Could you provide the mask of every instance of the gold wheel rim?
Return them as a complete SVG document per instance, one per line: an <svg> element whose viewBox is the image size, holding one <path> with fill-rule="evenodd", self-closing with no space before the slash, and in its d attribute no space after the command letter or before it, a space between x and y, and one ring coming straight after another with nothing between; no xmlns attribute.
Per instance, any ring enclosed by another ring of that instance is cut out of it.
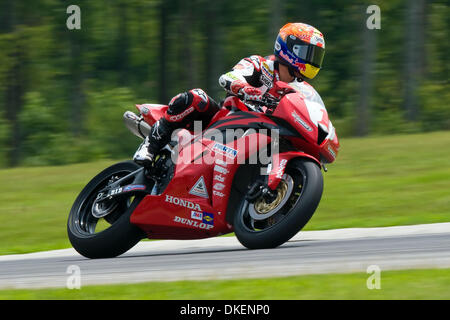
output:
<svg viewBox="0 0 450 320"><path fill-rule="evenodd" d="M282 201L286 195L286 194L288 190L288 184L283 180L281 180L276 190L277 194L276 198L270 203L266 203L266 202L262 197L257 200L254 205L255 212L258 214L266 214L277 207Z"/></svg>

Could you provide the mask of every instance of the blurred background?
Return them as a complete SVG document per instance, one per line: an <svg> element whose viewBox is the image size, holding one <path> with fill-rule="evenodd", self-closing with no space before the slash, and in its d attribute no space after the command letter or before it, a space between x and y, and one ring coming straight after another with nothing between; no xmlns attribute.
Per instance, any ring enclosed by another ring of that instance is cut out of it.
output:
<svg viewBox="0 0 450 320"><path fill-rule="evenodd" d="M77 195L93 176L119 159L130 159L141 142L124 127L122 116L125 110L135 111L134 105L144 103L168 103L173 95L194 88L202 88L219 102L226 96L218 83L219 76L228 71L242 58L254 54L264 56L272 54L275 39L279 29L287 22L305 22L318 28L325 35L326 51L323 68L311 83L322 96L341 143L341 149L336 161L324 175L325 189L319 208L305 229L310 230L391 226L450 222L450 86L449 0L248 0L244 1L222 0L0 0L0 255L66 248L70 247L66 232L67 216ZM367 297L366 280L367 274L363 272L357 280L345 278L341 275L318 282L314 277L309 284L290 278L271 287L261 282L234 289L236 298L245 292L257 298L288 293L287 298L298 297L299 292L308 297ZM379 297L448 298L449 278L447 268L441 275L437 270L406 274L399 272L389 277L398 279L385 281ZM176 296L155 291L158 298L166 297L198 299L202 289L208 297L228 298L221 293L230 286L229 282L213 286L208 282L200 289L190 282L174 288L158 285ZM69 5L77 5L81 11L80 29L68 30L67 23L74 12L66 13ZM367 23L374 22L367 10L373 4L380 8L380 29L368 30ZM155 290L155 285L146 285L147 289ZM316 289L320 291L317 296L310 292ZM106 296L101 291L96 298Z"/></svg>
<svg viewBox="0 0 450 320"><path fill-rule="evenodd" d="M344 0L330 1L320 0L216 1L200 0L125 0L68 1L54 0L0 0L0 167L56 165L104 159L131 157L139 142L122 125L122 113L128 109L134 111L134 104L149 102L166 104L177 93L193 88L203 88L218 101L224 98L224 93L218 84L218 77L229 70L242 58L254 54L270 56L278 29L287 22L305 22L318 28L325 35L326 51L323 69L311 83L321 94L340 137L413 133L450 129L450 93L448 79L450 73L449 1L413 0L368 1ZM69 30L65 24L70 16L65 10L73 3L81 8L81 29ZM368 5L378 5L381 10L381 29L369 30L365 25L370 16L366 11Z"/></svg>

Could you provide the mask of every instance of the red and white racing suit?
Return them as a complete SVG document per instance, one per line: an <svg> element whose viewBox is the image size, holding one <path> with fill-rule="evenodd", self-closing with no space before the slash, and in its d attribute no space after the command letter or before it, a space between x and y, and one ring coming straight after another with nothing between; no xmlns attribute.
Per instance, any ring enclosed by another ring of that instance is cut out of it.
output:
<svg viewBox="0 0 450 320"><path fill-rule="evenodd" d="M223 75L219 79L219 83L229 94L238 96L245 99L245 89L255 88L257 92L259 91L260 96L263 97L267 95L273 98L278 98L279 94L272 89L275 82L279 80L278 63L275 59L274 55L265 58L257 55L253 55L243 59L235 65L231 71Z"/></svg>

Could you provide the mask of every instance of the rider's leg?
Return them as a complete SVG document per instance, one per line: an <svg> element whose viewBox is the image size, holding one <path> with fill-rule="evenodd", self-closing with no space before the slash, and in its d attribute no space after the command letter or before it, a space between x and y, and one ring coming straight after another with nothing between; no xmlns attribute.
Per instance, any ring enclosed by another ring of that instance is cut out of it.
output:
<svg viewBox="0 0 450 320"><path fill-rule="evenodd" d="M134 161L147 167L151 164L159 150L166 145L170 141L172 133L175 129L190 127L195 120L202 120L203 123L208 123L214 115L221 107L201 89L194 89L180 94L179 94L170 101L168 109L164 116L153 125L149 135L141 145L134 155Z"/></svg>

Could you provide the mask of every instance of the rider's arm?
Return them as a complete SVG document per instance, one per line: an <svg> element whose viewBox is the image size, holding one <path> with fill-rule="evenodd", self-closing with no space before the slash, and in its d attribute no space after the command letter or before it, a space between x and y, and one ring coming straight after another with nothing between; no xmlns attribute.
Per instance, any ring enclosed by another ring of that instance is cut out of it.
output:
<svg viewBox="0 0 450 320"><path fill-rule="evenodd" d="M257 88L263 86L260 79L261 71L261 62L260 57L256 56L250 56L250 57L242 59L237 65L233 67L232 71L222 75L219 79L219 84L229 93L233 95L241 95L243 92L243 90L252 90L252 88Z"/></svg>

